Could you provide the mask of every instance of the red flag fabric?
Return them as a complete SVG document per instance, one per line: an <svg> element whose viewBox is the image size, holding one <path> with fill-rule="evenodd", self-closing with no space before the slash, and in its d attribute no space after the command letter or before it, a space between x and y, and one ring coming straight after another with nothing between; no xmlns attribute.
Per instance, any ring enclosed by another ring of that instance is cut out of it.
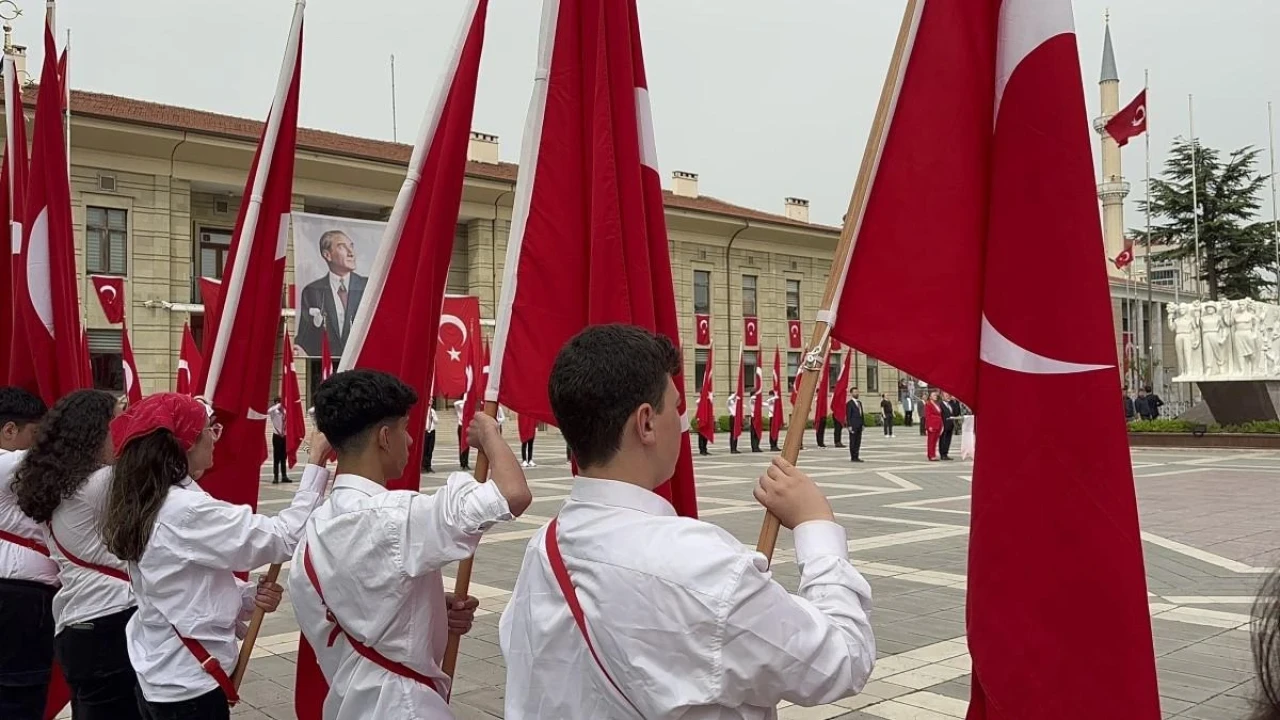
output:
<svg viewBox="0 0 1280 720"><path fill-rule="evenodd" d="M799 350L803 348L802 323L800 320L788 320L788 345L790 350Z"/></svg>
<svg viewBox="0 0 1280 720"><path fill-rule="evenodd" d="M61 109L61 85L57 76L57 53L50 25L46 23L44 40L45 54L35 120L30 175L25 199L22 260L18 267L18 286L15 293L15 319L23 324L39 393L49 406L69 392L83 387L86 363L80 323L70 193Z"/></svg>
<svg viewBox="0 0 1280 720"><path fill-rule="evenodd" d="M846 352L843 365L836 381L835 387L832 393L831 410L838 422L843 426L845 418L845 409L848 402L851 383L851 372L852 352Z"/></svg>
<svg viewBox="0 0 1280 720"><path fill-rule="evenodd" d="M759 345L759 322L757 317L752 316L744 317L744 330L743 341L746 347L755 347Z"/></svg>
<svg viewBox="0 0 1280 720"><path fill-rule="evenodd" d="M520 443L528 442L535 438L538 420L528 414L520 414L518 418L518 428Z"/></svg>
<svg viewBox="0 0 1280 720"><path fill-rule="evenodd" d="M698 425L698 433L710 443L714 443L717 419L714 403L713 380L714 376L713 347L708 347L702 385L699 396L696 412L696 417Z"/></svg>
<svg viewBox="0 0 1280 720"><path fill-rule="evenodd" d="M124 388L125 392L131 406L141 401L143 397L139 375L127 327L122 327L121 332L122 354L122 367L124 379Z"/></svg>
<svg viewBox="0 0 1280 720"><path fill-rule="evenodd" d="M755 382L754 391L752 399L753 405L752 428L758 437L763 434L763 402L764 398L762 369L758 365L755 369Z"/></svg>
<svg viewBox="0 0 1280 720"><path fill-rule="evenodd" d="M772 413L769 431L771 443L777 443L783 424L783 408L781 384L781 358L779 348L775 347L775 355L773 363L773 380L772 384L773 396L771 409Z"/></svg>
<svg viewBox="0 0 1280 720"><path fill-rule="evenodd" d="M1145 88L1133 101L1110 119L1105 126L1106 132L1115 140L1118 146L1123 147L1133 138L1138 136L1147 131L1147 92Z"/></svg>
<svg viewBox="0 0 1280 720"><path fill-rule="evenodd" d="M469 385L466 372L468 365L465 353L469 343L478 336L480 315L479 300L476 296L445 296L440 318L435 368L435 394L453 398L460 398L467 392Z"/></svg>
<svg viewBox="0 0 1280 720"><path fill-rule="evenodd" d="M472 340L466 349L468 389L462 399L462 410L458 419L461 429L459 441L461 451L469 451L469 444L467 436L467 430L480 403L478 399L483 391L482 379L484 375L483 353L477 336L473 336Z"/></svg>
<svg viewBox="0 0 1280 720"><path fill-rule="evenodd" d="M550 69L536 78L506 263L495 337L495 363L486 398L553 423L546 383L556 354L569 338L589 325L617 322L633 324L666 336L679 347L680 337L662 195L635 0L560 0L544 17L538 67ZM672 479L655 489L683 516L697 516L691 453L685 441ZM688 429L683 377L675 378L681 396L678 408Z"/></svg>
<svg viewBox="0 0 1280 720"><path fill-rule="evenodd" d="M1124 248L1112 261L1117 269L1123 269L1132 263L1134 259L1133 244L1133 238L1127 236L1124 241Z"/></svg>
<svg viewBox="0 0 1280 720"><path fill-rule="evenodd" d="M175 388L176 393L188 395L194 395L196 386L195 381L201 375L203 363L199 350L188 323L184 323L182 344L180 350Z"/></svg>
<svg viewBox="0 0 1280 720"><path fill-rule="evenodd" d="M305 416L298 378L294 362L293 345L287 329L284 332L280 395L283 402L286 450L289 468L295 467L298 461L298 451L305 435Z"/></svg>
<svg viewBox="0 0 1280 720"><path fill-rule="evenodd" d="M82 387L91 388L94 384L87 329L81 328L81 379Z"/></svg>
<svg viewBox="0 0 1280 720"><path fill-rule="evenodd" d="M1122 414L1115 410L1116 351L1107 275L1097 256L1102 246L1081 70L1070 1L962 3L926 0L915 5L904 63L892 83L894 102L875 160L865 210L849 220L857 233L841 279L833 331L841 339L903 371L960 396L982 417L983 439L973 472L968 575L967 636L973 669L970 720L1156 719L1160 717L1147 592L1129 452ZM1026 422L1025 398L1059 397L1062 417L1091 417L1065 445L1053 424ZM890 308L877 301L896 292L903 246L931 258L918 272L911 292ZM1070 568L1087 569L1091 590L1087 609L1075 602L1079 575ZM930 213L913 212L922 188L931 194ZM1055 268L1051 275L1024 273L1030 252L1036 265ZM1030 247L1025 232L1032 224L1046 229ZM1026 311L1028 297L1047 298L1033 314Z"/></svg>
<svg viewBox="0 0 1280 720"><path fill-rule="evenodd" d="M743 431L743 427L744 407L746 403L744 381L744 374L745 368L742 350L740 348L739 366L737 374L734 410L731 422L731 437L735 439L739 438Z"/></svg>
<svg viewBox="0 0 1280 720"><path fill-rule="evenodd" d="M213 467L201 479L202 488L220 500L257 507L260 468L267 456L264 425L272 388L280 329L285 254L291 205L302 50L303 3L295 7L275 95L249 174L236 224L216 313L207 313L204 334L205 381L203 395L213 406L224 433L215 447Z"/></svg>
<svg viewBox="0 0 1280 720"><path fill-rule="evenodd" d="M3 339L7 342L0 350L3 356L4 374L7 384L20 386L32 392L39 392L24 325L18 310L28 293L25 277L25 260L22 254L22 242L25 206L25 192L28 176L28 162L25 119L20 84L12 56L6 54L3 60L6 136L3 174L5 213L3 219L3 250L12 259L3 263L4 293L7 308L3 313Z"/></svg>
<svg viewBox="0 0 1280 720"><path fill-rule="evenodd" d="M92 275L91 278L100 304L108 322L114 324L122 324L125 320L124 278L108 276Z"/></svg>
<svg viewBox="0 0 1280 720"><path fill-rule="evenodd" d="M843 350L843 346L838 340L834 338L830 338L830 343L829 352L839 352Z"/></svg>
<svg viewBox="0 0 1280 720"><path fill-rule="evenodd" d="M333 362L329 337L327 331L321 334L321 367L320 372L322 381L326 380L333 374Z"/></svg>
<svg viewBox="0 0 1280 720"><path fill-rule="evenodd" d="M69 102L70 88L67 74L69 58L69 46L63 48L63 52L59 55L57 70L59 82L63 90L60 100L60 107L61 111L66 112L69 106Z"/></svg>
<svg viewBox="0 0 1280 720"><path fill-rule="evenodd" d="M216 327L220 318L221 310L222 284L221 280L202 276L198 279L204 310L206 328ZM205 378L202 375L198 377L199 381L198 385L203 388ZM206 332L206 337L210 334Z"/></svg>
<svg viewBox="0 0 1280 720"><path fill-rule="evenodd" d="M711 341L710 314L695 314L695 325L696 329L695 344L700 345L709 345Z"/></svg>
<svg viewBox="0 0 1280 720"><path fill-rule="evenodd" d="M830 398L829 354L824 354L818 384L815 391L814 415L813 419L815 430L820 420L827 418L830 414L829 404Z"/></svg>
<svg viewBox="0 0 1280 720"><path fill-rule="evenodd" d="M422 401L411 410L410 427L415 448L423 442L449 266L461 200L477 78L483 44L488 0L477 0L464 15L449 70L443 74L416 141L407 176L386 229L340 368L364 367L390 372L415 389ZM418 489L420 476L417 464L410 463L401 477L387 484L392 489ZM480 389L480 358L475 356L475 388ZM481 393L473 390L467 399L473 408ZM472 340L479 341L478 322Z"/></svg>

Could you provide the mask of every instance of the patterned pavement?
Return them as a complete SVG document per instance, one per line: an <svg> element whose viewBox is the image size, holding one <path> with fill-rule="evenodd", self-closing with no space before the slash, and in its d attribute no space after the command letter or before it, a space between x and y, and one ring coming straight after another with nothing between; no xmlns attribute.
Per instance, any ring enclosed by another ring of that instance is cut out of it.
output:
<svg viewBox="0 0 1280 720"><path fill-rule="evenodd" d="M965 716L971 665L964 641L965 568L971 463L924 463L923 441L914 428L900 428L896 438L867 432L860 466L851 466L845 449L808 447L801 462L828 494L839 520L848 530L853 561L873 585L875 608L872 618L880 654L873 678L862 695L831 705L812 708L780 707L783 720L863 719L940 720ZM1280 529L1272 514L1280 502L1280 453L1260 451L1195 451L1137 449L1134 454L1164 716L1208 720L1245 717L1251 694L1248 609L1265 573L1280 557ZM527 539L554 514L569 491L571 480L559 439L542 435L538 442L539 467L528 472L537 499L525 517L484 537L478 554L471 592L482 601L475 629L463 642L454 699L455 712L465 720L502 718L504 666L497 642L497 619L509 596ZM724 436L708 458L696 458L701 514L751 545L756 539L763 512L750 497L751 484L769 461L769 454L728 455ZM266 623L234 715L245 720L294 719L291 702L298 631L287 602ZM783 531L774 565L777 579L793 590L799 580L788 534ZM287 505L293 486L273 486L266 471L261 504L266 513ZM456 446L442 444L454 435L441 430L435 466L446 471L456 466ZM424 477L424 489L441 485L444 473ZM1082 601L1087 601L1087 584L1082 584Z"/></svg>

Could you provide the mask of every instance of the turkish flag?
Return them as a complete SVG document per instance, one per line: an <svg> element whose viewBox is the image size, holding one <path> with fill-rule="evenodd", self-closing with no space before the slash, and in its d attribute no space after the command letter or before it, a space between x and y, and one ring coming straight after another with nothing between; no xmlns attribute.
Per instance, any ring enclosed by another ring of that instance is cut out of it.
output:
<svg viewBox="0 0 1280 720"><path fill-rule="evenodd" d="M740 348L739 366L737 374L735 399L733 414L731 420L731 437L737 439L742 434L743 428L744 407L745 403L744 371L745 367L743 353Z"/></svg>
<svg viewBox="0 0 1280 720"><path fill-rule="evenodd" d="M142 400L143 396L137 367L127 327L122 327L121 333L122 351L122 368L124 379L124 390L131 406Z"/></svg>
<svg viewBox="0 0 1280 720"><path fill-rule="evenodd" d="M3 297L7 309L3 310L0 332L5 343L1 348L6 383L39 392L24 324L17 310L28 292L24 274L25 262L22 252L23 222L25 207L25 190L28 180L28 161L25 118L20 84L12 55L5 55L3 61L6 139L3 174L0 180L3 184L4 215L0 219L3 223L3 251L11 259L4 262L0 275L4 282Z"/></svg>
<svg viewBox="0 0 1280 720"><path fill-rule="evenodd" d="M302 52L303 5L299 2L294 11L276 91L242 196L249 200L241 205L218 299L207 296L203 354L205 362L202 396L212 404L224 431L214 449L214 466L201 479L201 487L220 500L256 507L260 468L267 456L264 425L270 397L280 334L285 253L289 231Z"/></svg>
<svg viewBox="0 0 1280 720"><path fill-rule="evenodd" d="M788 320L788 343L789 349L795 350L799 350L803 348L802 323L800 320Z"/></svg>
<svg viewBox="0 0 1280 720"><path fill-rule="evenodd" d="M46 23L44 38L45 52L34 129L30 175L25 199L22 258L17 267L18 282L15 291L15 322L22 322L39 395L51 406L64 395L85 386L84 369L89 361L84 356L79 310L70 192L61 106L61 87L57 75L57 53L50 25Z"/></svg>
<svg viewBox="0 0 1280 720"><path fill-rule="evenodd" d="M555 422L547 395L547 382L554 359L565 342L588 325L626 322L663 335L679 348L680 336L663 202L635 0L559 0L544 14L537 74L521 167L494 342L494 369L485 398L547 422ZM691 454L685 439L671 480L655 489L683 516L697 516ZM681 396L677 408L688 430L683 377L673 378Z"/></svg>
<svg viewBox="0 0 1280 720"><path fill-rule="evenodd" d="M99 301L108 322L114 324L122 324L125 319L124 278L108 276L92 275L91 278Z"/></svg>
<svg viewBox="0 0 1280 720"><path fill-rule="evenodd" d="M468 366L467 359L464 355L469 344L480 333L480 318L479 299L474 296L445 296L440 318L435 368L435 393L444 397L459 398L466 394L469 387L466 370Z"/></svg>
<svg viewBox="0 0 1280 720"><path fill-rule="evenodd" d="M857 231L835 306L834 334L862 351L964 399L983 420L982 449L973 468L967 594L967 637L973 669L969 720L1156 720L1160 713L1143 558L1126 431L1114 397L1119 380L1108 278L1098 255L1103 250L1081 68L1069 0L958 2L924 0L909 19L907 55L888 89L895 100L883 135L868 153L876 159L861 216L848 218ZM1072 442L1064 444L1055 423L1027 422L1025 398L1056 397L1055 415L1091 419L1073 428ZM881 299L896 294L904 246L931 259L918 270L911 292L886 306ZM1080 604L1080 577L1088 576L1089 602ZM929 213L917 212L921 191L930 195ZM1042 227L1035 243L1026 243L1026 228ZM1025 311L1030 297L1043 299L1033 314ZM1053 273L1025 273L1028 262Z"/></svg>
<svg viewBox="0 0 1280 720"><path fill-rule="evenodd" d="M752 428L758 437L763 433L763 374L761 369L758 365L755 369L755 383L752 401L753 407Z"/></svg>
<svg viewBox="0 0 1280 720"><path fill-rule="evenodd" d="M323 332L321 335L321 378L322 382L330 377L333 373L333 361L328 332Z"/></svg>
<svg viewBox="0 0 1280 720"><path fill-rule="evenodd" d="M1115 140L1118 146L1123 147L1128 144L1129 140L1147 131L1147 92L1145 88L1133 101L1109 120L1105 127L1106 133Z"/></svg>
<svg viewBox="0 0 1280 720"><path fill-rule="evenodd" d="M711 339L710 314L695 314L695 325L696 329L695 344L700 345L710 345Z"/></svg>
<svg viewBox="0 0 1280 720"><path fill-rule="evenodd" d="M184 323L182 344L181 344L175 388L175 392L189 396L195 394L196 383L195 379L200 377L202 371L203 361L191 330L189 324Z"/></svg>
<svg viewBox="0 0 1280 720"><path fill-rule="evenodd" d="M714 403L713 380L714 376L713 347L708 347L706 363L696 411L696 417L698 425L698 433L710 443L714 443L717 419Z"/></svg>
<svg viewBox="0 0 1280 720"><path fill-rule="evenodd" d="M849 399L849 392L851 385L851 370L852 352L847 352L844 359L844 363L837 378L831 401L831 411L837 423L844 425L846 417L845 409Z"/></svg>
<svg viewBox="0 0 1280 720"><path fill-rule="evenodd" d="M1123 269L1132 263L1135 258L1133 250L1133 238L1126 237L1124 243L1124 247L1121 253L1116 256L1112 261L1117 269Z"/></svg>
<svg viewBox="0 0 1280 720"><path fill-rule="evenodd" d="M772 414L769 431L771 443L777 443L783 424L783 407L781 391L781 360L779 348L775 347L775 355L773 365L773 394L771 410Z"/></svg>
<svg viewBox="0 0 1280 720"><path fill-rule="evenodd" d="M744 317L744 332L743 341L745 346L750 347L757 347L759 344L759 322L758 317L752 316Z"/></svg>
<svg viewBox="0 0 1280 720"><path fill-rule="evenodd" d="M298 452L305 434L305 418L298 378L294 364L293 345L286 327L284 334L280 394L283 403L286 447L289 468L296 467Z"/></svg>

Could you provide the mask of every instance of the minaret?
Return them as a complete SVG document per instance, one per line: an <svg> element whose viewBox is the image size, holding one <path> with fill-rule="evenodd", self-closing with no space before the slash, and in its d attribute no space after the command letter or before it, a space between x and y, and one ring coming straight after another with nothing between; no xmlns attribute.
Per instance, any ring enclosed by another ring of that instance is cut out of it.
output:
<svg viewBox="0 0 1280 720"><path fill-rule="evenodd" d="M1114 258L1123 251L1125 231L1124 218L1124 201L1130 190L1130 185L1123 180L1120 147L1105 131L1105 125L1119 110L1119 79L1109 25L1108 13L1104 44L1100 82L1101 116L1094 121L1094 128L1101 136L1101 166L1102 176L1097 186L1102 208L1104 239L1107 257ZM1113 263L1107 262L1109 270L1114 276L1125 276L1125 271L1116 268Z"/></svg>

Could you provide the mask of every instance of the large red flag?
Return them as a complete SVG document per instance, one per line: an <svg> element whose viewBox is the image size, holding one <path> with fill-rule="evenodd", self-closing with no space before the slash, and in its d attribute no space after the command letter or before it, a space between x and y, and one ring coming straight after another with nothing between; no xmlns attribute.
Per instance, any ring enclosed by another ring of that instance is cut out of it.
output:
<svg viewBox="0 0 1280 720"><path fill-rule="evenodd" d="M774 396L772 401L771 410L772 414L769 431L771 443L777 443L783 424L783 405L781 393L781 364L780 349L775 346L775 354L773 365L772 387Z"/></svg>
<svg viewBox="0 0 1280 720"><path fill-rule="evenodd" d="M25 277L25 262L22 254L23 220L25 209L25 190L28 178L28 154L25 119L20 83L12 56L6 54L3 61L6 137L3 175L5 212L3 232L5 257L3 274L6 284L3 297L5 301L4 322L8 323L4 339L8 342L0 351L3 357L6 384L21 386L35 393L38 389L24 325L18 313L19 300L25 298L28 292Z"/></svg>
<svg viewBox="0 0 1280 720"><path fill-rule="evenodd" d="M680 338L662 196L635 0L561 0L544 13L539 65L526 135L495 335L495 366L485 398L553 423L546 383L555 357L565 342L588 325L625 322L665 335L678 347ZM697 515L692 460L686 438L672 479L657 489L683 516ZM684 426L688 428L682 376L675 379Z"/></svg>
<svg viewBox="0 0 1280 720"><path fill-rule="evenodd" d="M717 419L714 403L713 380L714 374L713 347L708 347L705 367L696 412L696 417L698 425L698 433L710 443L714 443Z"/></svg>
<svg viewBox="0 0 1280 720"><path fill-rule="evenodd" d="M695 344L700 345L710 345L711 339L710 314L695 313Z"/></svg>
<svg viewBox="0 0 1280 720"><path fill-rule="evenodd" d="M298 452L305 434L305 418L298 377L295 369L292 342L286 328L284 334L280 394L284 408L285 439L288 464L290 468L296 467ZM326 332L321 336L327 336Z"/></svg>
<svg viewBox="0 0 1280 720"><path fill-rule="evenodd" d="M61 108L62 91L57 72L57 54L51 28L47 21L44 38L45 54L33 136L30 176L25 199L22 261L18 267L18 287L15 293L15 319L23 325L39 393L50 406L65 394L84 386L86 365L79 312L71 206Z"/></svg>
<svg viewBox="0 0 1280 720"><path fill-rule="evenodd" d="M755 347L759 345L759 322L758 317L752 316L748 316L744 318L743 343L749 347Z"/></svg>
<svg viewBox="0 0 1280 720"><path fill-rule="evenodd" d="M184 322L183 335L179 358L175 391L182 394L193 395L195 391L195 379L200 377L202 370L203 362L189 325Z"/></svg>
<svg viewBox="0 0 1280 720"><path fill-rule="evenodd" d="M745 395L745 388L744 375L745 367L742 349L740 347L739 365L736 382L736 400L733 415L731 419L731 437L736 440L743 433L743 425L744 407L746 402Z"/></svg>
<svg viewBox="0 0 1280 720"><path fill-rule="evenodd" d="M1128 144L1129 140L1147 131L1147 92L1145 88L1131 103L1111 118L1104 127L1106 131L1116 142L1118 146L1123 147Z"/></svg>
<svg viewBox="0 0 1280 720"><path fill-rule="evenodd" d="M763 375L762 368L757 364L755 371L755 381L753 397L752 401L753 405L752 428L758 438L763 432Z"/></svg>
<svg viewBox="0 0 1280 720"><path fill-rule="evenodd" d="M112 276L92 275L91 277L97 297L102 308L107 321L112 324L119 324L125 322L124 278Z"/></svg>
<svg viewBox="0 0 1280 720"><path fill-rule="evenodd" d="M211 403L225 431L215 448L214 467L201 478L201 485L208 493L228 502L257 506L260 467L267 457L264 426L279 342L285 255L292 198L292 188L302 51L303 3L298 2L295 7L275 95L247 181L222 284L217 313L206 312L204 339L205 375L203 396Z"/></svg>
<svg viewBox="0 0 1280 720"><path fill-rule="evenodd" d="M845 409L848 402L851 380L852 350L845 353L844 363L837 379L831 398L831 409L834 416L842 426L845 421Z"/></svg>
<svg viewBox="0 0 1280 720"><path fill-rule="evenodd" d="M802 329L802 324L800 320L788 320L788 336L789 348L793 350L799 350L803 348Z"/></svg>
<svg viewBox="0 0 1280 720"><path fill-rule="evenodd" d="M904 61L891 81L886 132L870 150L872 172L865 209L850 220L855 242L842 274L833 331L841 340L966 400L983 420L982 446L974 470L968 577L967 634L973 667L971 720L1074 719L1152 720L1160 716L1142 552L1130 461L1122 415L1115 410L1116 349L1094 183L1088 122L1070 0L990 0L974 3L916 0L907 22ZM1091 417L1065 445L1052 424L1025 422L1025 397L1059 397L1062 417ZM914 291L887 308L876 301L897 290L902 248L909 246L932 259L915 277ZM1053 274L1025 273L1029 252L1036 266L1054 267ZM1088 605L1077 602L1080 577L1089 577ZM916 212L921 190L930 196L930 212ZM1034 224L1043 230L1029 246L1025 231ZM1041 298L1035 313L1025 311L1030 297Z"/></svg>
<svg viewBox="0 0 1280 720"><path fill-rule="evenodd" d="M121 331L122 353L122 367L125 393L131 406L144 399L135 359L127 327L122 327Z"/></svg>

